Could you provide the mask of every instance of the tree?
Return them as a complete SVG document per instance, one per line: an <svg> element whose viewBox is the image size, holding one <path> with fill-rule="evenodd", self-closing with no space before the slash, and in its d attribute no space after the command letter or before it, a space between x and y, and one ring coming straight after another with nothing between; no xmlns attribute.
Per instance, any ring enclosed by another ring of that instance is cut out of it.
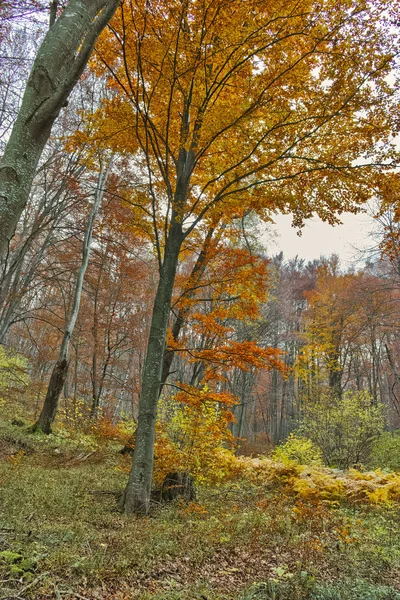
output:
<svg viewBox="0 0 400 600"><path fill-rule="evenodd" d="M27 202L38 163L54 122L85 67L97 38L116 10L119 0L69 0L68 5L56 19L58 2L51 2L51 12L50 27L37 53L25 90L21 106L0 163L0 257L4 259L7 255L9 243L14 234L18 221Z"/></svg>
<svg viewBox="0 0 400 600"><path fill-rule="evenodd" d="M320 449L326 465L347 469L353 464L366 461L372 448L373 443L383 431L385 422L384 413L384 404L373 405L367 392L346 392L342 398L324 396L310 408L307 418L302 430Z"/></svg>
<svg viewBox="0 0 400 600"><path fill-rule="evenodd" d="M276 370L269 373L261 372L257 373L256 390L257 405L255 424L257 428L261 428L268 437L268 441L275 445L286 436L300 419L302 394L301 389L302 384L293 368L305 343L303 339L304 315L307 307L306 292L314 288L316 284L318 266L321 262L317 260L307 263L297 257L286 262L282 253L271 259L269 280L270 284L269 296L261 311L263 316L255 337L259 343L268 344L283 351L283 359L287 366L288 375L284 378Z"/></svg>
<svg viewBox="0 0 400 600"><path fill-rule="evenodd" d="M297 225L314 212L333 224L337 219L335 213L353 209L371 195L371 180L388 165L384 146L377 148L375 163L366 156L381 138L387 138L392 116L392 91L386 77L392 67L395 40L385 16L390 3L384 0L372 4L363 2L350 10L347 2L326 0L317 6L307 0L272 3L234 0L171 1L126 0L111 23L112 37L108 31L101 37L93 67L97 73L110 72L110 85L119 92L96 115L98 133L116 151L130 154L141 176L140 189L130 197L153 228L153 240L158 259L159 278L143 375L135 453L124 506L126 512L146 513L149 507L156 413L174 282L181 253L202 222L207 227L253 211L267 219L274 211L291 212Z"/></svg>
<svg viewBox="0 0 400 600"><path fill-rule="evenodd" d="M76 214L76 207L78 203L84 204L82 194L78 193L77 184L78 177L81 183L85 173L85 168L80 162L78 154L66 156L65 149L47 147L49 151L36 179L27 205L23 213L8 252L7 260L3 262L0 278L0 343L6 343L9 328L20 320L25 320L31 316L32 299L40 277L39 265L44 262L51 247L61 242L59 229L61 224L70 219L70 215L74 213L74 226L78 225L79 220Z"/></svg>
<svg viewBox="0 0 400 600"><path fill-rule="evenodd" d="M297 373L307 382L309 399L317 399L326 380L332 396L341 397L345 385L343 381L345 369L350 359L350 346L354 332L354 322L357 323L356 314L360 309L360 297L354 293L355 281L362 277L351 274L340 274L337 254L328 259L318 268L318 277L315 289L305 294L308 301L308 310L305 316L303 337L306 342L296 364Z"/></svg>
<svg viewBox="0 0 400 600"><path fill-rule="evenodd" d="M90 213L82 247L82 259L76 280L73 303L71 313L66 324L64 333L57 361L52 371L43 408L39 416L37 423L33 426L33 430L39 430L47 434L51 433L51 427L56 416L59 398L65 383L68 372L69 364L69 346L79 312L83 283L89 260L94 223L105 191L105 187L111 166L111 159L107 167L102 167L99 176L93 204Z"/></svg>

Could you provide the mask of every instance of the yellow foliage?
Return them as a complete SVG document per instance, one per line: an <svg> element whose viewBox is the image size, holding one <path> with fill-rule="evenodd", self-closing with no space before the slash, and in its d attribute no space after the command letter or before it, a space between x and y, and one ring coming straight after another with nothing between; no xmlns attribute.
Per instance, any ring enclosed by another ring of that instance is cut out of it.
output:
<svg viewBox="0 0 400 600"><path fill-rule="evenodd" d="M385 503L389 502L389 499L390 487L386 486L384 487L379 487L370 492L366 490L366 494L369 499L370 502L376 504Z"/></svg>
<svg viewBox="0 0 400 600"><path fill-rule="evenodd" d="M180 470L190 472L200 484L217 484L233 477L238 474L238 463L232 450L234 440L228 428L231 417L230 411L216 406L214 402L206 401L199 405L182 405L172 401L161 405L161 411L162 418L158 424L155 446L155 461L154 478L157 483L161 483L168 472Z"/></svg>
<svg viewBox="0 0 400 600"><path fill-rule="evenodd" d="M181 514L187 516L196 516L202 518L207 516L208 512L205 506L196 502L190 502L181 509Z"/></svg>
<svg viewBox="0 0 400 600"><path fill-rule="evenodd" d="M11 464L13 468L17 468L20 464L22 460L25 455L25 450L21 450L15 454L8 456L8 460Z"/></svg>
<svg viewBox="0 0 400 600"><path fill-rule="evenodd" d="M242 477L257 485L281 485L283 493L296 496L300 500L318 502L331 505L345 501L353 503L370 503L378 505L383 505L393 502L400 502L400 473L384 473L380 470L363 473L352 469L348 472L339 472L316 465L308 466L299 465L293 461L278 462L268 459L258 459L241 458L237 459L242 465Z"/></svg>
<svg viewBox="0 0 400 600"><path fill-rule="evenodd" d="M205 401L201 404L191 405L185 405L172 401L160 403L159 418L156 428L156 434L154 460L154 481L158 486L162 483L169 472L185 471L194 476L197 482L205 485L212 484L216 485L238 476L242 473L243 465L238 461L233 452L234 440L228 428L231 418L231 412L225 408L221 408L211 401ZM129 471L128 465L124 464L119 468ZM125 432L125 444L128 439Z"/></svg>

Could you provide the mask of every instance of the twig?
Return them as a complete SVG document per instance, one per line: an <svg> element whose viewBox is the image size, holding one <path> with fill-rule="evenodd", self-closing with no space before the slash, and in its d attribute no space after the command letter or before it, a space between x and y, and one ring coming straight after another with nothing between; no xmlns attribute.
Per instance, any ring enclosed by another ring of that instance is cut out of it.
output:
<svg viewBox="0 0 400 600"><path fill-rule="evenodd" d="M211 494L207 494L207 496L208 498L225 496L231 493L236 494L236 493L241 494L248 494L248 492L247 490L237 489L230 489Z"/></svg>
<svg viewBox="0 0 400 600"><path fill-rule="evenodd" d="M78 593L71 590L66 590L68 591L63 591L59 592L61 596L62 595L72 595L79 599L80 600L87 600L89 599L83 596Z"/></svg>
<svg viewBox="0 0 400 600"><path fill-rule="evenodd" d="M87 494L88 493L94 495L111 495L118 496L123 492L119 491L111 491L93 490L88 490Z"/></svg>
<svg viewBox="0 0 400 600"><path fill-rule="evenodd" d="M45 572L40 575L33 581L27 585L22 588L18 593L21 594L23 593L35 585L42 579L51 572ZM25 600L25 599L18 595L5 595L7 596L2 596L0 600Z"/></svg>
<svg viewBox="0 0 400 600"><path fill-rule="evenodd" d="M27 585L20 590L20 593L23 593L35 585L42 579L50 573L51 572L45 572L40 575L37 578Z"/></svg>

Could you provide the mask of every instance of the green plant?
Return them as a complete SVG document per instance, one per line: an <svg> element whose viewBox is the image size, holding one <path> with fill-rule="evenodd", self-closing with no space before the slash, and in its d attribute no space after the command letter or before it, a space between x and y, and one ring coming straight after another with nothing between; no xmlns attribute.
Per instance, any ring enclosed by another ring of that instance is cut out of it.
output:
<svg viewBox="0 0 400 600"><path fill-rule="evenodd" d="M310 600L396 600L400 600L400 594L394 588L382 585L374 584L364 580L357 579L353 581L345 581L333 583L321 583L316 585L310 596Z"/></svg>
<svg viewBox="0 0 400 600"><path fill-rule="evenodd" d="M382 433L385 422L383 404L373 405L371 398L367 392L346 392L341 399L326 395L322 399L307 408L301 432L312 440L321 451L324 463L328 465L346 469L357 463L364 463L368 460L373 444Z"/></svg>
<svg viewBox="0 0 400 600"><path fill-rule="evenodd" d="M253 586L242 596L240 600L297 600L301 598L309 600L400 600L400 593L391 587L372 583L361 579L351 580L346 580L333 583L318 583L307 573L302 571L301 575L295 576L286 580L272 580Z"/></svg>
<svg viewBox="0 0 400 600"><path fill-rule="evenodd" d="M0 563L5 564L8 570L9 574L13 577L22 577L26 579L30 578L32 573L35 571L37 564L37 559L34 557L24 557L22 554L6 550L1 552L0 553Z"/></svg>
<svg viewBox="0 0 400 600"><path fill-rule="evenodd" d="M23 415L27 410L22 411L19 405L24 397L29 382L28 369L28 362L23 356L15 352L9 350L0 345L0 408L3 415L8 414L13 418Z"/></svg>
<svg viewBox="0 0 400 600"><path fill-rule="evenodd" d="M322 464L322 455L318 446L309 439L296 433L291 433L285 443L278 446L272 454L272 459L284 462L292 460L300 464Z"/></svg>
<svg viewBox="0 0 400 600"><path fill-rule="evenodd" d="M298 572L294 573L289 572L285 567L277 567L275 570L275 577L270 579L266 582L254 585L239 600L296 600L299 598L307 598L314 585L315 578L306 571L302 570Z"/></svg>
<svg viewBox="0 0 400 600"><path fill-rule="evenodd" d="M372 468L386 468L395 471L400 471L400 430L393 432L384 432L377 438L373 444L369 463Z"/></svg>

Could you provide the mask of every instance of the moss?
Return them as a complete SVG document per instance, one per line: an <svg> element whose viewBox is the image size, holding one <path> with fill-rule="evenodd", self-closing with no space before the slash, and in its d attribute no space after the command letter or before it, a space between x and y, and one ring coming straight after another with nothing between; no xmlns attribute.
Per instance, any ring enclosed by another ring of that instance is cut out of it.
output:
<svg viewBox="0 0 400 600"><path fill-rule="evenodd" d="M14 552L8 550L0 552L0 560L2 560L10 564L12 564L21 561L23 557L20 553Z"/></svg>

